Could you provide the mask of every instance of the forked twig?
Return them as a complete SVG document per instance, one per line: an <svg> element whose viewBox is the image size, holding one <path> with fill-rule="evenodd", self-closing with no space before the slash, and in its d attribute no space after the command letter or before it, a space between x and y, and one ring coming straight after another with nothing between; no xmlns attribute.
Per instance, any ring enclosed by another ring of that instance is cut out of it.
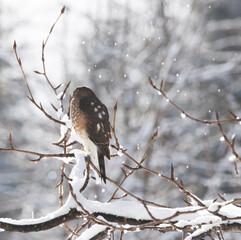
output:
<svg viewBox="0 0 241 240"><path fill-rule="evenodd" d="M55 26L59 20L62 15L64 14L65 10L65 5L61 10L60 14L59 15L54 23L51 27L47 37L45 41L43 41L42 46L42 62L43 72L41 73L37 71L35 71L35 73L43 75L48 83L55 93L56 94L57 94L56 90L62 85L60 84L56 87L55 88L49 79L46 71L45 56L45 48L48 42L50 36L53 31Z"/></svg>
<svg viewBox="0 0 241 240"><path fill-rule="evenodd" d="M36 159L29 160L35 162L35 161L39 161L44 158L73 158L74 156L74 154L70 153L65 153L67 154L61 153L55 154L57 153L52 154L40 153L32 151L25 150L13 148L8 148L10 149L4 148L0 148L0 152L16 152L28 154L36 156L38 156L38 158Z"/></svg>
<svg viewBox="0 0 241 240"><path fill-rule="evenodd" d="M163 89L163 78L162 80L159 88L155 85L150 77L148 77L149 82L153 88L159 92L174 108L178 110L183 117L184 118L188 118L196 122L201 123L207 125L215 124L220 123L240 122L241 122L241 119L238 117L231 119L215 120L202 120L194 117L189 114L188 114L181 108L170 99L166 94ZM235 116L231 114L233 117Z"/></svg>
<svg viewBox="0 0 241 240"><path fill-rule="evenodd" d="M56 119L47 113L40 102L39 105L35 100L33 96L30 88L28 83L26 75L23 69L22 63L20 57L18 56L17 49L17 45L15 40L13 46L13 47L16 58L22 73L27 89L30 96L28 96L28 99L40 110L44 113L44 115L52 121L53 121L59 124L66 125L65 123L57 119Z"/></svg>
<svg viewBox="0 0 241 240"><path fill-rule="evenodd" d="M140 162L137 161L129 155L122 149L121 149L119 144L116 143L118 143L118 139L115 133L115 128L113 128L114 135L116 140L115 139L116 145L117 146L111 146L114 148L119 151L120 151L125 155L131 160L135 162L137 165L136 167L132 168L124 164L123 164L125 167L130 169L130 172L126 174L125 171L124 173L124 177L121 182L120 185L121 187L123 184L129 176L133 174L136 170L141 169L147 170L147 168L145 168L141 165L144 161L146 159L147 153L151 145L156 138L158 134L158 130L155 131L155 132L150 139L143 155ZM119 189L117 188L114 192L111 197L108 201L109 203L112 199L116 199L115 196ZM158 175L160 174L156 173L154 174ZM122 168L122 171L124 171L124 170ZM113 126L115 126L114 123ZM118 148L119 145L119 150Z"/></svg>
<svg viewBox="0 0 241 240"><path fill-rule="evenodd" d="M221 134L225 141L228 147L231 151L234 157L235 158L231 159L234 163L236 174L239 174L237 166L237 161L241 161L241 159L237 152L236 152L234 144L235 142L235 136L234 134L229 142L229 140L225 133L224 132L220 122L219 121L219 117L217 112L215 112L215 114L217 121L217 125Z"/></svg>
<svg viewBox="0 0 241 240"><path fill-rule="evenodd" d="M174 168L172 163L171 165L171 177L169 177L162 175L163 178L171 182L178 187L178 189L182 191L184 194L186 196L194 200L198 205L202 207L206 207L205 204L204 204L196 197L184 188L183 182L181 180L180 184L175 180L174 173Z"/></svg>

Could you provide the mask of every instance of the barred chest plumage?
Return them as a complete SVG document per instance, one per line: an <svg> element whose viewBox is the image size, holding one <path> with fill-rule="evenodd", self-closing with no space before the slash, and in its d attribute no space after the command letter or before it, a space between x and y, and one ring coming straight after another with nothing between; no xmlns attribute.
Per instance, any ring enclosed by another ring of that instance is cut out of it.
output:
<svg viewBox="0 0 241 240"><path fill-rule="evenodd" d="M70 117L72 122L72 126L77 134L80 135L81 135L82 131L86 129L86 119L83 112L82 112L78 106L79 106L79 99L75 98L72 98L70 108Z"/></svg>

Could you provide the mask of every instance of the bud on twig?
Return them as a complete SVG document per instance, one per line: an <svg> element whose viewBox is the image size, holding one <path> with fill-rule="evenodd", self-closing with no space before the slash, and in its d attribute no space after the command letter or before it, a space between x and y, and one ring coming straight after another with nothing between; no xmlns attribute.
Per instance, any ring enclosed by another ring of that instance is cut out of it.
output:
<svg viewBox="0 0 241 240"><path fill-rule="evenodd" d="M61 14L64 14L65 10L65 5L61 10Z"/></svg>
<svg viewBox="0 0 241 240"><path fill-rule="evenodd" d="M14 39L13 49L16 50L17 45L15 40Z"/></svg>
<svg viewBox="0 0 241 240"><path fill-rule="evenodd" d="M9 137L9 145L11 149L15 149L13 147L12 141L12 137L10 132Z"/></svg>

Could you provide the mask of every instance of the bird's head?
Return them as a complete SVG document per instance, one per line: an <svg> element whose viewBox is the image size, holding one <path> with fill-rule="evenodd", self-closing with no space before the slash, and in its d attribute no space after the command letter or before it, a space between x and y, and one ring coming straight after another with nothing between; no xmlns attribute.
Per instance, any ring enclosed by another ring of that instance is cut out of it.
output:
<svg viewBox="0 0 241 240"><path fill-rule="evenodd" d="M73 97L84 98L82 97L87 97L95 95L94 93L90 88L86 87L77 87L74 91L73 93Z"/></svg>

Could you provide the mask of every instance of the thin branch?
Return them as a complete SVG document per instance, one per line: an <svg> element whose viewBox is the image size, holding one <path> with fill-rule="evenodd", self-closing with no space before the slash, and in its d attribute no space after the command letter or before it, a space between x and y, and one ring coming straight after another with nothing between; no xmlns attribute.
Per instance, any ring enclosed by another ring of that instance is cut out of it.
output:
<svg viewBox="0 0 241 240"><path fill-rule="evenodd" d="M49 79L47 75L46 69L45 58L45 48L48 42L50 36L53 31L55 26L59 20L62 15L63 15L65 10L65 5L61 10L60 14L59 15L54 23L51 27L47 37L45 41L43 41L42 46L42 61L43 71L42 76L43 74L45 78L48 83L55 93L56 95L56 90L61 86L59 85L56 87L53 86Z"/></svg>
<svg viewBox="0 0 241 240"><path fill-rule="evenodd" d="M85 169L86 173L85 171L86 177L85 182L82 187L79 191L81 192L85 190L89 182L90 174L90 165L88 161L86 160L85 159L86 163L86 171ZM86 157L84 158L91 158L88 156Z"/></svg>
<svg viewBox="0 0 241 240"><path fill-rule="evenodd" d="M70 153L65 153L67 154L62 153L56 154L50 154L40 153L32 151L24 150L13 148L8 148L10 149L4 148L0 148L0 152L16 152L28 154L36 156L38 156L38 158L34 160L29 160L32 161L39 161L44 158L73 158L74 156L74 154Z"/></svg>
<svg viewBox="0 0 241 240"><path fill-rule="evenodd" d="M33 97L31 91L29 87L25 73L23 69L21 60L17 53L17 45L15 39L14 41L13 48L15 55L16 58L18 63L24 79L27 89L30 95L30 98L33 99Z"/></svg>
<svg viewBox="0 0 241 240"><path fill-rule="evenodd" d="M140 162L140 164L142 164L146 158L147 156L147 154L153 142L154 142L158 135L158 129L157 129L152 136L149 141L144 153L142 158Z"/></svg>
<svg viewBox="0 0 241 240"><path fill-rule="evenodd" d="M182 180L180 185L175 179L174 174L174 168L172 164L171 165L171 177L169 177L162 175L163 178L171 182L178 187L178 189L182 191L184 194L186 196L194 200L198 205L202 207L206 207L205 204L204 204L196 197L184 188Z"/></svg>
<svg viewBox="0 0 241 240"><path fill-rule="evenodd" d="M117 101L114 107L114 111L113 122L113 127L111 127L112 132L115 140L115 145L116 143L117 148L120 148L120 145L118 139L116 135L116 123L115 125L116 121L117 107Z"/></svg>
<svg viewBox="0 0 241 240"><path fill-rule="evenodd" d="M67 227L67 230L70 230L71 236L68 237L67 240L71 240L74 236L78 236L78 234L76 234L76 233L78 229L78 223L73 231L70 229L66 226L63 226L66 228Z"/></svg>
<svg viewBox="0 0 241 240"><path fill-rule="evenodd" d="M63 100L68 88L69 88L71 81L69 81L66 85L62 93L62 94L59 99L60 99L61 102Z"/></svg>
<svg viewBox="0 0 241 240"><path fill-rule="evenodd" d="M132 161L137 164L137 168L140 169L144 170L148 172L157 176L161 177L161 174L153 170L146 168L142 165L136 160L126 152L127 151L121 148L119 150L116 146L112 145L111 146L111 147L117 150L118 151L119 151L128 158Z"/></svg>
<svg viewBox="0 0 241 240"><path fill-rule="evenodd" d="M155 131L155 132L150 139L144 153L142 158L140 162L140 163L130 156L122 149L120 149L120 144L119 146L117 135L116 137L115 130L114 129L114 134L116 143L118 143L114 148L117 149L127 156L128 156L128 158L135 162L138 165L134 168L130 168L131 171L128 174L124 173L124 177L121 182L120 185L121 186L126 180L129 176L133 174L136 170L141 169L143 169L143 166L141 165L144 161L146 159L147 153L151 145L156 138L158 134L158 130ZM118 187L114 192L111 197L108 201L109 202L113 199L115 199L115 196L118 191ZM124 166L128 168L127 165L123 164ZM145 167L144 169L146 169ZM114 127L114 124L113 125Z"/></svg>
<svg viewBox="0 0 241 240"><path fill-rule="evenodd" d="M172 101L166 94L163 89L163 80L162 80L160 88L159 88L156 86L154 84L151 78L149 76L148 78L149 82L153 88L159 92L173 107L179 111L181 115L194 121L200 123L207 125L215 124L220 123L226 123L237 122L241 122L241 119L238 117L231 119L215 120L202 120L194 117L187 113L181 108Z"/></svg>
<svg viewBox="0 0 241 240"><path fill-rule="evenodd" d="M235 149L234 142L234 137L229 141L222 128L221 124L219 120L219 117L217 112L215 112L215 114L217 121L217 125L221 134L230 150L231 150L232 154L236 157L233 159L232 159L234 163L236 174L239 174L236 161L241 161L241 159L239 155L237 153Z"/></svg>
<svg viewBox="0 0 241 240"><path fill-rule="evenodd" d="M158 207L164 208L168 208L168 207L152 202L144 200L136 196L125 189L118 184L118 183L111 179L107 177L107 180L113 184L118 188L128 195L129 196L142 203L144 201L146 204Z"/></svg>
<svg viewBox="0 0 241 240"><path fill-rule="evenodd" d="M61 121L54 118L45 111L41 103L39 104L38 105L33 96L27 80L27 78L23 69L21 60L18 55L17 50L17 46L16 41L14 41L13 48L16 58L22 73L27 89L30 96L28 96L28 99L40 110L44 113L44 115L52 121L53 121L59 124L66 125L65 123Z"/></svg>

